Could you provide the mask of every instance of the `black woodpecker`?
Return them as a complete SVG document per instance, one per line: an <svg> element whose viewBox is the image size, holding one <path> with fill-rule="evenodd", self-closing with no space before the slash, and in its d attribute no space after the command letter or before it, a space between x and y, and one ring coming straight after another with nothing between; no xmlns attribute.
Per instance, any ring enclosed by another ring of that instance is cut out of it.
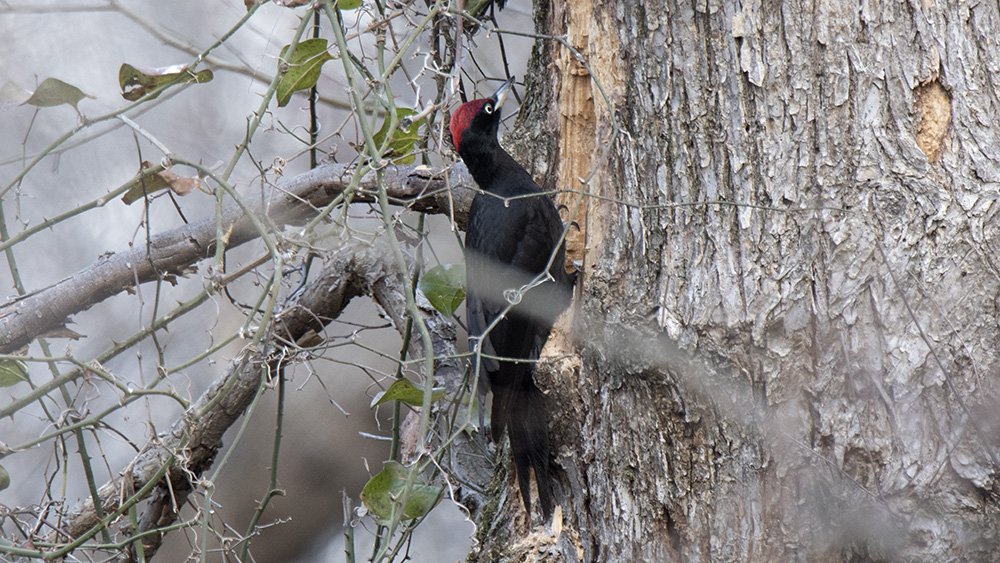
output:
<svg viewBox="0 0 1000 563"><path fill-rule="evenodd" d="M533 369L557 316L570 304L573 286L564 269L565 251L560 241L564 227L553 201L540 190L527 171L500 146L497 137L501 106L513 83L513 77L489 98L465 102L451 116L450 127L453 143L482 192L476 195L469 211L465 240L467 271L467 320L471 351L480 343L480 389L485 396L485 382L492 391L491 434L496 443L507 430L522 497L527 513L531 514L529 469L534 471L540 505L546 521L554 508L548 471L549 457L546 398L533 381Z"/></svg>

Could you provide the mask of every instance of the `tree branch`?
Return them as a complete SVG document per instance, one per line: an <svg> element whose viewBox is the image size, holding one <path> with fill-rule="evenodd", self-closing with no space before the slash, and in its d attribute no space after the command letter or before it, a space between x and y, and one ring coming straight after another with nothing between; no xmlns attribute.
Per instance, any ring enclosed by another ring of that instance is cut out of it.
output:
<svg viewBox="0 0 1000 563"><path fill-rule="evenodd" d="M273 349L247 350L231 362L224 375L217 379L169 430L148 443L120 474L120 479L103 484L98 493L105 514L111 514L122 509L121 501L155 478L163 465L170 465L169 482L165 479L151 492L149 502L139 522L139 533L170 525L179 517L173 508L182 506L194 488L193 483L212 463L222 444L222 436L242 415L253 399L262 381L276 371L279 362L286 361L287 354ZM354 242L330 254L321 272L308 286L298 299L275 316L276 333L294 343L313 331L317 332L339 315L354 297L367 294L382 295L387 302L397 300L388 294L402 286L383 243L369 244ZM90 532L99 522L91 499L86 499L71 509L59 539L76 539ZM149 559L160 546L160 535L143 537L144 556ZM403 326L393 311L389 313L400 330Z"/></svg>
<svg viewBox="0 0 1000 563"><path fill-rule="evenodd" d="M0 354L14 353L38 337L65 326L70 317L140 283L182 275L198 262L212 255L216 240L216 219L212 216L152 237L148 248L136 248L103 256L93 265L51 286L14 299L0 307ZM472 181L463 165L457 165L449 170L435 170L414 166L391 167L385 170L386 186L392 201L426 213L449 213L462 228L474 193L470 188ZM265 191L260 199L246 198L255 216L267 218L277 226L298 222L330 203L347 188L352 170L346 164L328 164L291 178ZM230 232L227 245L230 249L257 238L259 234L240 208L234 203L224 209L222 232ZM374 172L363 177L352 202L373 202L376 189Z"/></svg>

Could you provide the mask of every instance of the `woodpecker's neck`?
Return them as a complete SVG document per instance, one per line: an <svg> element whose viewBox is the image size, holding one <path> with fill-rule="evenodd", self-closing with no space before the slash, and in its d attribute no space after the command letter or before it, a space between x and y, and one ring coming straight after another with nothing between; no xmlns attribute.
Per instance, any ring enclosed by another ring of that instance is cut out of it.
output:
<svg viewBox="0 0 1000 563"><path fill-rule="evenodd" d="M474 180L484 190L491 191L490 188L498 174L498 155L507 155L494 139L492 142L474 143L464 146L460 154Z"/></svg>
<svg viewBox="0 0 1000 563"><path fill-rule="evenodd" d="M476 143L463 147L460 154L474 180L482 190L504 197L516 196L539 191L533 180L524 168L519 165L499 144L494 138L490 142Z"/></svg>

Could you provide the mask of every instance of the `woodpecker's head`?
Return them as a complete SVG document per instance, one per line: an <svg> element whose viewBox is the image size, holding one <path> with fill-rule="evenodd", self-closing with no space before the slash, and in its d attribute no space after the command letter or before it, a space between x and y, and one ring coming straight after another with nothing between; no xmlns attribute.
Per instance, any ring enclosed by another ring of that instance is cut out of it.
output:
<svg viewBox="0 0 1000 563"><path fill-rule="evenodd" d="M473 100L462 105L453 112L450 123L450 130L454 146L460 155L477 148L473 145L489 145L496 142L497 133L500 117L500 108L511 88L515 77L511 77L489 98Z"/></svg>

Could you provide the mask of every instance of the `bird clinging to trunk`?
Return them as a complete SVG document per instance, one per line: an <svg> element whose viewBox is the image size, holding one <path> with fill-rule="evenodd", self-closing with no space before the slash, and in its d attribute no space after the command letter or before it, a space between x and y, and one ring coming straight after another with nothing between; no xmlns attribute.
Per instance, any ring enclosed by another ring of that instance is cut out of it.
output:
<svg viewBox="0 0 1000 563"><path fill-rule="evenodd" d="M568 306L573 288L564 270L565 250L560 241L564 227L553 201L541 191L527 171L500 146L497 137L501 104L512 86L512 77L493 96L464 103L452 114L450 127L453 143L482 192L476 195L469 211L465 240L467 271L467 322L474 365L479 361L480 389L485 395L486 382L492 391L491 434L498 443L506 429L526 511L531 514L529 469L534 471L540 506L547 521L554 505L548 473L549 462L546 399L533 380L534 367L557 316ZM477 341L482 354L475 354Z"/></svg>

